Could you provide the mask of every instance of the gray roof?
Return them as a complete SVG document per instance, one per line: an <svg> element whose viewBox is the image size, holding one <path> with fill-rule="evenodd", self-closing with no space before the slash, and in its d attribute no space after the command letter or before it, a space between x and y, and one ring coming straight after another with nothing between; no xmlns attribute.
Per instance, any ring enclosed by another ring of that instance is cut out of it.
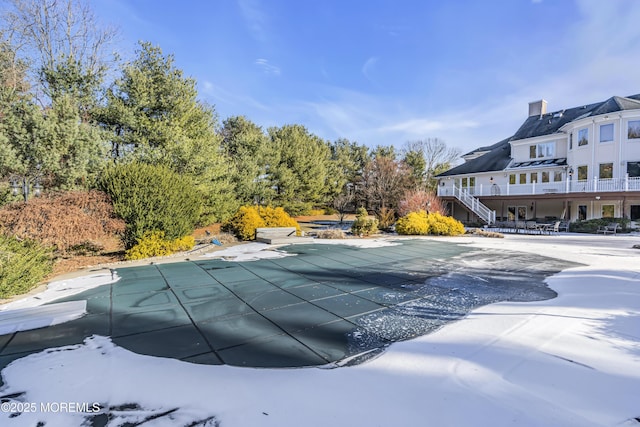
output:
<svg viewBox="0 0 640 427"><path fill-rule="evenodd" d="M508 165L511 160L511 147L509 142L512 138L507 138L491 146L483 148L483 151L489 150L486 154L468 161L447 171L437 175L439 177L472 173L496 171L504 170Z"/></svg>
<svg viewBox="0 0 640 427"><path fill-rule="evenodd" d="M541 136L548 135L558 132L561 127L570 122L587 117L628 110L640 109L640 94L627 97L621 97L615 96L605 101L553 112L528 117L525 121L512 137L512 141Z"/></svg>
<svg viewBox="0 0 640 427"><path fill-rule="evenodd" d="M512 137L503 140L491 146L480 147L464 155L466 156L477 152L488 151L487 153L464 163L436 176L438 177L496 171L501 171L507 168L511 160L511 148L510 141L514 141L557 133L560 128L569 122L591 116L595 116L627 110L640 109L640 94L624 97L614 96L602 102L572 108L528 117ZM566 164L566 159L554 159L555 164Z"/></svg>

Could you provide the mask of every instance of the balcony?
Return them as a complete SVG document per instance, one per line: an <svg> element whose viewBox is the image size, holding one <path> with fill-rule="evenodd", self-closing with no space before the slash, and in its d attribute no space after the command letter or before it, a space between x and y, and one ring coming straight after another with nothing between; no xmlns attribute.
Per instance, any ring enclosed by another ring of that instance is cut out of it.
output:
<svg viewBox="0 0 640 427"><path fill-rule="evenodd" d="M470 187L462 188L475 197L492 196L512 196L535 195L580 193L599 192L625 192L640 191L640 177L626 177L624 178L602 179L595 178L591 180L570 180L558 182L523 184L493 184L485 185L481 184L474 187ZM451 180L451 183L444 181L446 185L438 187L438 196L445 197L450 196L454 196L454 188L453 184L455 180Z"/></svg>

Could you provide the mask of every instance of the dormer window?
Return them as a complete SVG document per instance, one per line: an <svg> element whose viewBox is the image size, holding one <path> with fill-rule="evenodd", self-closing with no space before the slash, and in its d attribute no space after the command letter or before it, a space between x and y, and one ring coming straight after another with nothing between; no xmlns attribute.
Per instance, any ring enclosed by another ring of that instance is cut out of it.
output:
<svg viewBox="0 0 640 427"><path fill-rule="evenodd" d="M553 158L555 155L555 142L548 142L546 143L541 143L530 146L530 159L541 158Z"/></svg>

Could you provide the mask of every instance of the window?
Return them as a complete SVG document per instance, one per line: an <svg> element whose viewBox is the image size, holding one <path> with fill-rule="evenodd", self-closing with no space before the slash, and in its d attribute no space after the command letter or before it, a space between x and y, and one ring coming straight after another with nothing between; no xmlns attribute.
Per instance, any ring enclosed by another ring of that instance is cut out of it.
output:
<svg viewBox="0 0 640 427"><path fill-rule="evenodd" d="M628 162L627 165L627 174L631 177L640 177L640 162Z"/></svg>
<svg viewBox="0 0 640 427"><path fill-rule="evenodd" d="M579 205L578 208L578 220L582 220L580 221L586 220L587 216L587 206L585 205Z"/></svg>
<svg viewBox="0 0 640 427"><path fill-rule="evenodd" d="M588 145L588 129L586 128L578 131L578 147Z"/></svg>
<svg viewBox="0 0 640 427"><path fill-rule="evenodd" d="M634 120L628 122L628 136L627 134L628 139L640 139L640 120Z"/></svg>
<svg viewBox="0 0 640 427"><path fill-rule="evenodd" d="M561 171L554 171L554 182L561 182L563 179L563 175Z"/></svg>
<svg viewBox="0 0 640 427"><path fill-rule="evenodd" d="M530 181L531 183L538 182L537 174L536 172L532 172L530 175Z"/></svg>
<svg viewBox="0 0 640 427"><path fill-rule="evenodd" d="M542 182L544 183L548 183L549 181L549 172L547 171L543 171L541 175L542 175Z"/></svg>
<svg viewBox="0 0 640 427"><path fill-rule="evenodd" d="M605 163L599 165L599 178L602 179L609 179L613 178L613 163Z"/></svg>
<svg viewBox="0 0 640 427"><path fill-rule="evenodd" d="M614 137L614 127L613 123L609 123L611 124L604 124L600 126L600 136L599 140L601 143L604 142L609 142L613 141Z"/></svg>
<svg viewBox="0 0 640 427"><path fill-rule="evenodd" d="M475 187L475 177L469 177L469 187Z"/></svg>
<svg viewBox="0 0 640 427"><path fill-rule="evenodd" d="M601 217L604 218L614 218L614 205L602 205L602 213Z"/></svg>
<svg viewBox="0 0 640 427"><path fill-rule="evenodd" d="M466 177L461 179L461 186L462 188L466 188L468 185L468 180Z"/></svg>
<svg viewBox="0 0 640 427"><path fill-rule="evenodd" d="M527 180L527 175L524 173L523 173L519 175L519 183L522 184L526 184Z"/></svg>
<svg viewBox="0 0 640 427"><path fill-rule="evenodd" d="M573 133L570 133L569 138L569 150L572 150L573 146Z"/></svg>
<svg viewBox="0 0 640 427"><path fill-rule="evenodd" d="M585 166L578 166L577 171L577 179L580 180L587 180L588 178L588 166L584 165Z"/></svg>
<svg viewBox="0 0 640 427"><path fill-rule="evenodd" d="M631 205L630 208L630 218L633 222L634 221L640 220L640 205Z"/></svg>
<svg viewBox="0 0 640 427"><path fill-rule="evenodd" d="M536 158L555 157L555 142L549 142L547 143L542 143L530 146L529 148L530 152L530 158Z"/></svg>
<svg viewBox="0 0 640 427"><path fill-rule="evenodd" d="M508 206L508 220L511 221L522 220L526 220L526 216L527 210L526 206Z"/></svg>
<svg viewBox="0 0 640 427"><path fill-rule="evenodd" d="M516 184L516 175L514 174L510 174L509 177L509 184L513 185Z"/></svg>

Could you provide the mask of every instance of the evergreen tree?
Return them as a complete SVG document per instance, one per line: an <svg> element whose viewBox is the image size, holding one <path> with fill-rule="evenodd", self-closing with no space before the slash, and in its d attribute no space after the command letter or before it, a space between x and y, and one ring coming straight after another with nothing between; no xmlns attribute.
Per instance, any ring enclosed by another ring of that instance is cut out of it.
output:
<svg viewBox="0 0 640 427"><path fill-rule="evenodd" d="M268 132L274 152L273 163L269 165L268 173L270 181L276 192L275 199L292 214L299 214L316 204L325 202L327 197L326 187L329 177L330 150L327 144L320 138L308 132L306 128L300 125L286 125L280 128L270 128Z"/></svg>
<svg viewBox="0 0 640 427"><path fill-rule="evenodd" d="M159 47L143 42L134 60L124 65L121 76L107 92L107 103L97 116L104 128L110 130L111 153L114 161L136 161L156 165L164 165L181 174L186 174L192 177L204 200L203 222L218 220L230 215L234 205L227 160L220 147L220 139L216 132L217 117L213 108L197 100L196 80L184 76L182 70L175 68L173 55L164 55Z"/></svg>

